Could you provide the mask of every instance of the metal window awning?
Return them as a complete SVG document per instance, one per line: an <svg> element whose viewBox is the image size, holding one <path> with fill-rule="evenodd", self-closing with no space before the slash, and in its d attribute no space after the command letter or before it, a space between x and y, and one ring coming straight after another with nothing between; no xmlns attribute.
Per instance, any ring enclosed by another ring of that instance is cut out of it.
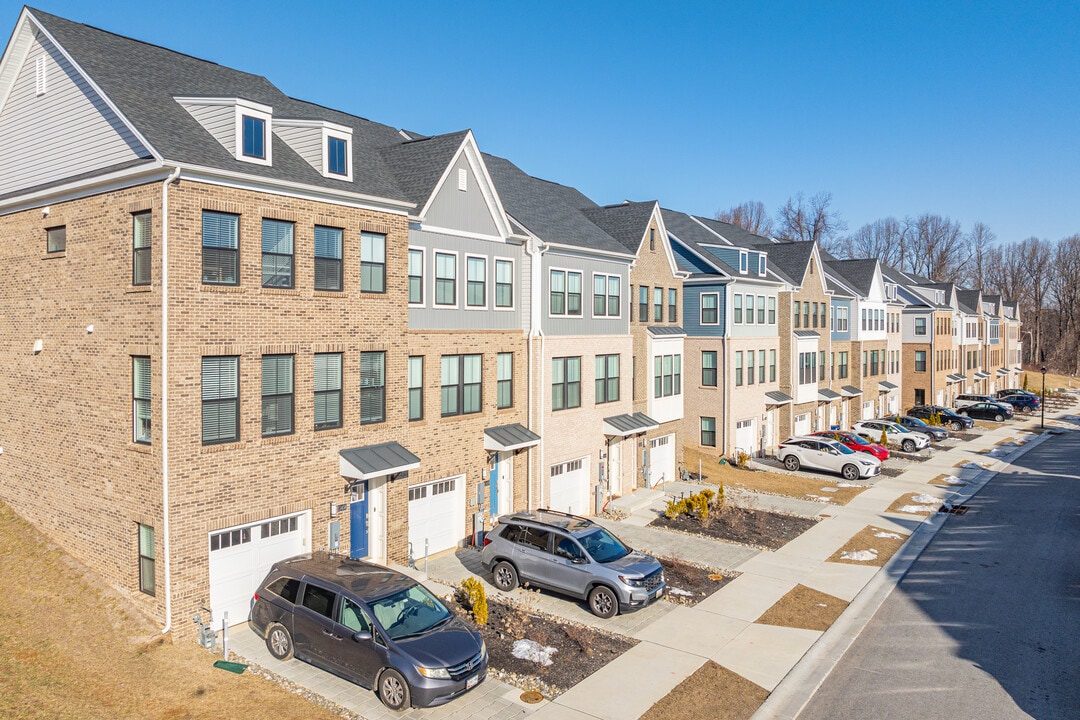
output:
<svg viewBox="0 0 1080 720"><path fill-rule="evenodd" d="M862 395L862 390L857 387L849 385L845 385L841 387L841 395L848 397L853 397Z"/></svg>
<svg viewBox="0 0 1080 720"><path fill-rule="evenodd" d="M1018 366L1013 368L1013 371L1017 372L1021 372L1023 371L1022 367Z"/></svg>
<svg viewBox="0 0 1080 720"><path fill-rule="evenodd" d="M974 378L977 379L984 379L991 376L990 372L980 371L975 373Z"/></svg>
<svg viewBox="0 0 1080 720"><path fill-rule="evenodd" d="M790 403L794 400L791 396L779 391L769 391L765 393L766 405L772 405L776 406Z"/></svg>
<svg viewBox="0 0 1080 720"><path fill-rule="evenodd" d="M540 436L518 423L484 429L484 449L490 451L509 451L536 446L540 441Z"/></svg>
<svg viewBox="0 0 1080 720"><path fill-rule="evenodd" d="M889 392L899 388L899 386L895 384L888 381L880 381L878 385L880 392Z"/></svg>
<svg viewBox="0 0 1080 720"><path fill-rule="evenodd" d="M1010 374L1010 370L1005 368L999 368L995 371L997 375L1002 376L1008 375Z"/></svg>
<svg viewBox="0 0 1080 720"><path fill-rule="evenodd" d="M950 383L960 382L966 379L965 376L958 374L949 374L945 377Z"/></svg>
<svg viewBox="0 0 1080 720"><path fill-rule="evenodd" d="M842 397L839 393L827 388L819 388L817 398L818 402L830 402L834 400L839 399Z"/></svg>
<svg viewBox="0 0 1080 720"><path fill-rule="evenodd" d="M343 450L339 451L340 459L340 474L345 477L358 480L367 480L383 476L394 475L418 468L421 459L395 441L385 443Z"/></svg>
<svg viewBox="0 0 1080 720"><path fill-rule="evenodd" d="M687 335L686 331L681 326L648 326L647 330L649 334L655 337L686 337Z"/></svg>
<svg viewBox="0 0 1080 720"><path fill-rule="evenodd" d="M821 337L820 333L814 330L794 330L793 333L796 336L802 338L819 338Z"/></svg>
<svg viewBox="0 0 1080 720"><path fill-rule="evenodd" d="M603 431L606 436L612 436L623 437L659 428L659 423L645 414L639 412L631 414L624 414L603 418Z"/></svg>

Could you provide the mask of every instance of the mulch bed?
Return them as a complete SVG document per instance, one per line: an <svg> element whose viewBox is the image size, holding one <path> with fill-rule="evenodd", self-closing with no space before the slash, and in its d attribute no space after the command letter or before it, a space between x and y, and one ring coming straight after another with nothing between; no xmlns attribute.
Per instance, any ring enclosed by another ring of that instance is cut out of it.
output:
<svg viewBox="0 0 1080 720"><path fill-rule="evenodd" d="M569 689L637 644L637 640L605 632L535 611L526 603L504 602L487 597L489 620L485 625L475 625L469 612L457 600L447 603L449 607L476 627L485 640L489 655L489 671L494 677L524 690L536 690L550 699ZM514 642L520 639L529 639L543 646L555 648L550 666L515 657L512 653Z"/></svg>
<svg viewBox="0 0 1080 720"><path fill-rule="evenodd" d="M920 451L913 453L908 453L898 450L891 450L891 455L910 461L917 462L925 462L931 458L931 454Z"/></svg>
<svg viewBox="0 0 1080 720"><path fill-rule="evenodd" d="M889 467L889 468L881 467L880 475L888 477L898 477L904 475L904 469Z"/></svg>
<svg viewBox="0 0 1080 720"><path fill-rule="evenodd" d="M958 439L964 441L969 441L977 438L982 435L978 433L964 432L954 432L950 434L950 438Z"/></svg>
<svg viewBox="0 0 1080 720"><path fill-rule="evenodd" d="M725 505L713 513L708 523L704 524L695 518L685 515L670 519L662 515L648 525L691 534L773 550L779 549L817 523L818 519Z"/></svg>
<svg viewBox="0 0 1080 720"><path fill-rule="evenodd" d="M720 572L671 558L657 558L663 567L668 591L664 598L672 603L692 606L700 602L735 579L741 573L733 572ZM690 593L685 595L675 590Z"/></svg>

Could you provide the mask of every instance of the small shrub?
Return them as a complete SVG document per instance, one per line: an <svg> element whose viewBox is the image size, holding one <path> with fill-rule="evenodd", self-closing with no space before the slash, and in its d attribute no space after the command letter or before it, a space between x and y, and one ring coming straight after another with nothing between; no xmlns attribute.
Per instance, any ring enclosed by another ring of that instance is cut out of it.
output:
<svg viewBox="0 0 1080 720"><path fill-rule="evenodd" d="M735 463L737 467L744 468L750 460L751 456L747 453L741 450L737 450L735 458Z"/></svg>
<svg viewBox="0 0 1080 720"><path fill-rule="evenodd" d="M886 447L889 445L887 432L885 428L883 428L881 434L880 441L879 439L879 444Z"/></svg>
<svg viewBox="0 0 1080 720"><path fill-rule="evenodd" d="M712 509L717 505L713 502L717 495L715 491L707 488L684 498L669 500L664 513L667 518L672 520L682 515L689 515L704 524L708 523ZM718 504L722 505L723 490L721 485L720 492L721 502Z"/></svg>
<svg viewBox="0 0 1080 720"><path fill-rule="evenodd" d="M1028 375L1026 372L1023 376L1022 384L1022 388L1025 392L1029 390L1029 382Z"/></svg>
<svg viewBox="0 0 1080 720"><path fill-rule="evenodd" d="M482 582L477 577L468 577L461 582L461 591L464 596L464 603L471 612L475 621L479 625L486 625L488 620L488 608L486 598L486 593Z"/></svg>

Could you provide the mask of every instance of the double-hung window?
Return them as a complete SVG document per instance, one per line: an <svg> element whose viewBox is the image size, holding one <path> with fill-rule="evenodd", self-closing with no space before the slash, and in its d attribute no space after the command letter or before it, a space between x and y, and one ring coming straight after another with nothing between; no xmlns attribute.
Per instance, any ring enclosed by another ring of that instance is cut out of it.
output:
<svg viewBox="0 0 1080 720"><path fill-rule="evenodd" d="M582 312L581 304L582 282L582 273L560 270L552 270L550 274L550 290L549 311L550 315L563 315L580 316Z"/></svg>
<svg viewBox="0 0 1080 720"><path fill-rule="evenodd" d="M719 294L715 293L701 294L701 323L704 325L715 325L719 324L718 305Z"/></svg>
<svg viewBox="0 0 1080 720"><path fill-rule="evenodd" d="M292 288L294 284L294 223L264 218L262 222L262 286L268 288Z"/></svg>
<svg viewBox="0 0 1080 720"><path fill-rule="evenodd" d="M776 367L777 351L773 349L769 351L769 382L775 382L777 378L776 371Z"/></svg>
<svg viewBox="0 0 1080 720"><path fill-rule="evenodd" d="M360 359L360 400L361 424L371 424L386 421L385 405L386 391L386 352L378 352L362 352Z"/></svg>
<svg viewBox="0 0 1080 720"><path fill-rule="evenodd" d="M746 324L755 324L755 296L752 294L746 294L745 300L746 305L745 310Z"/></svg>
<svg viewBox="0 0 1080 720"><path fill-rule="evenodd" d="M457 304L456 288L457 258L454 254L436 252L435 257L435 305L453 306Z"/></svg>
<svg viewBox="0 0 1080 720"><path fill-rule="evenodd" d="M595 360L595 402L598 404L617 401L620 396L619 388L620 378L620 357L617 353L608 355L596 355Z"/></svg>
<svg viewBox="0 0 1080 720"><path fill-rule="evenodd" d="M239 358L234 356L224 357L203 357L201 367L202 423L202 444L206 445L232 442L239 439Z"/></svg>
<svg viewBox="0 0 1080 720"><path fill-rule="evenodd" d="M137 524L138 534L138 550L139 590L144 593L155 596L155 535L153 526Z"/></svg>
<svg viewBox="0 0 1080 720"><path fill-rule="evenodd" d="M487 303L486 296L486 257L466 257L467 282L466 287L466 306L471 307L485 307Z"/></svg>
<svg viewBox="0 0 1080 720"><path fill-rule="evenodd" d="M346 176L348 175L348 162L347 153L348 143L344 138L332 136L327 136L327 172L331 174Z"/></svg>
<svg viewBox="0 0 1080 720"><path fill-rule="evenodd" d="M314 230L314 289L318 291L341 291L343 287L343 230L338 228L315 225Z"/></svg>
<svg viewBox="0 0 1080 720"><path fill-rule="evenodd" d="M269 437L293 433L294 403L294 355L263 355L262 360L262 437Z"/></svg>
<svg viewBox="0 0 1080 720"><path fill-rule="evenodd" d="M653 303L654 307L653 320L655 322L662 322L663 318L663 288L656 287L653 292Z"/></svg>
<svg viewBox="0 0 1080 720"><path fill-rule="evenodd" d="M501 260L497 259L495 262L495 308L513 308L513 281L514 269L513 262L509 260Z"/></svg>
<svg viewBox="0 0 1080 720"><path fill-rule="evenodd" d="M800 328L801 318L801 301L793 301L793 325L795 329Z"/></svg>
<svg viewBox="0 0 1080 720"><path fill-rule="evenodd" d="M716 447L716 421L715 417L701 417L701 445L711 447Z"/></svg>
<svg viewBox="0 0 1080 720"><path fill-rule="evenodd" d="M552 359L552 411L581 407L581 357L562 357Z"/></svg>
<svg viewBox="0 0 1080 720"><path fill-rule="evenodd" d="M759 362L759 383L766 383L765 374L765 350L761 350L758 352Z"/></svg>
<svg viewBox="0 0 1080 720"><path fill-rule="evenodd" d="M914 335L924 336L927 334L926 323L926 317L916 317L914 320Z"/></svg>
<svg viewBox="0 0 1080 720"><path fill-rule="evenodd" d="M235 215L203 210L202 217L202 284L223 285L238 285L239 217Z"/></svg>
<svg viewBox="0 0 1080 720"><path fill-rule="evenodd" d="M677 289L672 288L668 290L668 322L677 322L678 318L677 307Z"/></svg>
<svg viewBox="0 0 1080 720"><path fill-rule="evenodd" d="M593 275L594 288L593 293L593 317L618 317L621 309L621 278L617 276L601 275Z"/></svg>
<svg viewBox="0 0 1080 720"><path fill-rule="evenodd" d="M477 413L481 411L482 387L482 356L478 354L441 356L441 415L448 416Z"/></svg>
<svg viewBox="0 0 1080 720"><path fill-rule="evenodd" d="M646 286L639 286L638 301L639 308L638 313L638 321L643 323L648 321L648 300L649 288Z"/></svg>
<svg viewBox="0 0 1080 720"><path fill-rule="evenodd" d="M408 303L416 305L424 304L424 279L423 275L424 261L424 251L421 249L408 249Z"/></svg>
<svg viewBox="0 0 1080 720"><path fill-rule="evenodd" d="M260 159L265 159L265 119L244 115L242 119L242 156Z"/></svg>
<svg viewBox="0 0 1080 720"><path fill-rule="evenodd" d="M151 359L147 357L133 357L133 414L134 442L142 444L151 444Z"/></svg>
<svg viewBox="0 0 1080 720"><path fill-rule="evenodd" d="M747 353L747 385L754 385L756 377L755 374L755 351L749 350Z"/></svg>
<svg viewBox="0 0 1080 720"><path fill-rule="evenodd" d="M132 215L133 227L133 251L132 274L132 285L137 286L150 285L152 280L151 255L152 215L150 211L136 213Z"/></svg>
<svg viewBox="0 0 1080 720"><path fill-rule="evenodd" d="M413 421L423 419L423 403L424 397L423 392L424 356L409 356L408 361L408 420Z"/></svg>
<svg viewBox="0 0 1080 720"><path fill-rule="evenodd" d="M702 376L701 383L703 386L716 387L718 382L717 355L717 351L702 351Z"/></svg>
<svg viewBox="0 0 1080 720"><path fill-rule="evenodd" d="M363 231L361 235L361 292L378 293L384 293L386 289L385 285L386 269L386 234Z"/></svg>
<svg viewBox="0 0 1080 720"><path fill-rule="evenodd" d="M735 294L733 297L733 323L740 324L743 322L743 294Z"/></svg>
<svg viewBox="0 0 1080 720"><path fill-rule="evenodd" d="M765 296L758 296L757 301L757 324L766 324L766 300Z"/></svg>
<svg viewBox="0 0 1080 720"><path fill-rule="evenodd" d="M654 396L658 398L681 394L681 355L664 355L654 357Z"/></svg>
<svg viewBox="0 0 1080 720"><path fill-rule="evenodd" d="M837 379L846 379L848 376L848 352L844 351L839 353L839 358L837 370Z"/></svg>
<svg viewBox="0 0 1080 720"><path fill-rule="evenodd" d="M917 350L914 354L915 355L914 368L915 372L926 372L926 351Z"/></svg>
<svg viewBox="0 0 1080 720"><path fill-rule="evenodd" d="M343 407L342 394L342 353L319 353L314 355L314 427L315 431L342 427L342 411Z"/></svg>
<svg viewBox="0 0 1080 720"><path fill-rule="evenodd" d="M804 301L803 304L803 324L802 322L804 328L809 328L810 326L809 316L810 306L809 302Z"/></svg>
<svg viewBox="0 0 1080 720"><path fill-rule="evenodd" d="M817 329L818 325L818 312L819 304L815 302L812 305L812 314L811 312L812 320L812 326Z"/></svg>
<svg viewBox="0 0 1080 720"><path fill-rule="evenodd" d="M497 353L497 409L503 409L513 407L513 353Z"/></svg>
<svg viewBox="0 0 1080 720"><path fill-rule="evenodd" d="M735 386L743 386L743 352L738 350L735 354Z"/></svg>

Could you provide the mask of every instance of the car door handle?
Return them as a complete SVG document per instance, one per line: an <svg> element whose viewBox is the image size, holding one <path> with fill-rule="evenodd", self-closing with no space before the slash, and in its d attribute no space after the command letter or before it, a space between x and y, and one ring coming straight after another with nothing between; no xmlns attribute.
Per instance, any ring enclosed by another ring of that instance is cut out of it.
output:
<svg viewBox="0 0 1080 720"><path fill-rule="evenodd" d="M324 629L322 631L323 634L331 637L336 640L340 640L343 638L330 630Z"/></svg>

